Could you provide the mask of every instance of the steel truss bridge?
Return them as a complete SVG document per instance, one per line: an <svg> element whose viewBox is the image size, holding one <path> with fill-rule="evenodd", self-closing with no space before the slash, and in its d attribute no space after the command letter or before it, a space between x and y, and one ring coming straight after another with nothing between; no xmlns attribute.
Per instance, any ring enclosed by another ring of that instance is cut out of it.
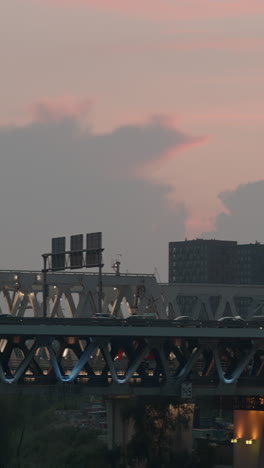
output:
<svg viewBox="0 0 264 468"><path fill-rule="evenodd" d="M99 307L99 279L97 274L71 273L51 273L47 275L48 291L47 303L48 319L43 319L43 278L41 272L23 271L0 271L0 377L1 387L11 384L41 386L58 383L78 385L93 393L124 395L145 394L180 395L183 384L192 383L193 395L262 395L264 380L264 301L264 287L260 286L190 284L159 284L154 275L124 275L102 274L102 295ZM239 315L244 318L245 322L233 323L217 322L221 317ZM170 320L181 315L188 315L194 320L190 323ZM96 313L101 310L113 319L93 319Z"/></svg>
<svg viewBox="0 0 264 468"><path fill-rule="evenodd" d="M224 316L233 316L240 315L247 320L255 316L264 317L264 286L189 284L159 284L154 275L135 275L127 274L123 275L106 274L102 275L102 287L103 291L101 305L99 310L99 281L97 274L77 273L63 273L51 273L47 275L48 289L48 296L47 301L49 317L70 318L68 317L79 318L91 317L101 309L105 313L109 313L116 318L124 318L128 315L154 313L160 319L174 318L183 315L189 315L198 320L217 320ZM0 313L21 317L27 316L40 318L43 314L42 292L43 288L42 272L10 271L0 271Z"/></svg>
<svg viewBox="0 0 264 468"><path fill-rule="evenodd" d="M193 395L263 395L264 385L264 329L255 324L225 327L216 322L194 322L190 325L184 326L176 321L164 320L140 320L55 319L21 318L1 318L0 331L0 381L2 385L11 384L34 386L54 385L58 382L83 386L87 392L114 395L142 394L171 395L180 395L183 384L192 383Z"/></svg>

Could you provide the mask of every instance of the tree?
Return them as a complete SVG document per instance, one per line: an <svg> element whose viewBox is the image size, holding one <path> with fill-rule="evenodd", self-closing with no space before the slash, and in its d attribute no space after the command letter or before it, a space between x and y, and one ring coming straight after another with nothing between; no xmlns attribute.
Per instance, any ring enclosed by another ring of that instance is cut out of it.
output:
<svg viewBox="0 0 264 468"><path fill-rule="evenodd" d="M134 435L127 447L127 455L130 462L131 466L136 466L140 463L150 468L163 467L171 466L183 451L182 439L183 431L188 429L191 419L193 411L192 405L186 404L178 400L164 399L141 399L136 399L132 406L127 410L124 416L126 418L133 418L134 422ZM186 452L182 460L187 463L190 458ZM183 468L189 464L181 464Z"/></svg>
<svg viewBox="0 0 264 468"><path fill-rule="evenodd" d="M97 432L86 428L69 426L68 421L59 416L56 407L51 407L48 399L38 395L34 397L17 394L6 396L0 400L0 408L2 420L0 427L0 468L47 468L71 468L76 465L80 468L110 468L110 464L106 463L105 456L107 452L106 445L101 441Z"/></svg>

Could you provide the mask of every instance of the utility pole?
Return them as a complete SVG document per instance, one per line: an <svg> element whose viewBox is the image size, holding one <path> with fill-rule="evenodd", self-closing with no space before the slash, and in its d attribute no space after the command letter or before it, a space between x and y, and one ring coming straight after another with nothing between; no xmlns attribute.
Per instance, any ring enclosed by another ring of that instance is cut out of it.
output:
<svg viewBox="0 0 264 468"><path fill-rule="evenodd" d="M42 255L43 261L43 267L42 272L43 276L42 281L43 279L43 317L46 318L47 316L47 298L48 294L47 275L47 266L48 254L44 254Z"/></svg>

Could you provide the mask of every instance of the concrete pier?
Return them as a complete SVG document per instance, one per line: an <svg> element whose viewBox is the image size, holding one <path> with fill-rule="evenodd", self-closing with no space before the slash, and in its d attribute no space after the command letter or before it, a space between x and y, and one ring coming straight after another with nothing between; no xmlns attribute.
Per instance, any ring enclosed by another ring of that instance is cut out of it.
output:
<svg viewBox="0 0 264 468"><path fill-rule="evenodd" d="M124 418L124 411L127 405L128 398L109 398L106 402L107 413L108 433L107 443L110 450L117 446L125 447L131 439L133 435L133 420L131 419Z"/></svg>

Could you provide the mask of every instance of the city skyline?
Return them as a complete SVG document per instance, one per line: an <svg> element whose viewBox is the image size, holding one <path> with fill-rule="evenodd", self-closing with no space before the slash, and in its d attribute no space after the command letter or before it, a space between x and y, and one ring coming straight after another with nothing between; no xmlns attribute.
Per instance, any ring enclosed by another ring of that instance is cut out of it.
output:
<svg viewBox="0 0 264 468"><path fill-rule="evenodd" d="M259 0L194 0L167 2L156 0L143 2L79 0L10 0L0 5L1 106L0 113L0 151L2 168L0 176L1 254L0 268L41 269L41 252L50 251L50 237L98 231L102 231L105 250L105 271L111 270L111 260L122 253L122 271L152 273L157 266L162 280L167 280L167 250L169 241L200 237L236 240L241 243L264 241L262 207L264 193L263 166L263 100L264 4Z"/></svg>

